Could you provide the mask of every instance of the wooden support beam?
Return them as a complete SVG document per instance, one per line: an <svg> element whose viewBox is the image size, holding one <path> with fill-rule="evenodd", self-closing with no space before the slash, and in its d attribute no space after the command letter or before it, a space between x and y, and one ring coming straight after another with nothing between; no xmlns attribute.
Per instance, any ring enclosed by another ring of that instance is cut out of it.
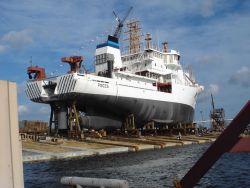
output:
<svg viewBox="0 0 250 188"><path fill-rule="evenodd" d="M69 110L69 119L68 117L69 125L68 135L70 138L74 138L83 139L84 137L82 130L81 130L79 118L80 116L79 112L76 108L76 104L77 103L73 102L70 107Z"/></svg>

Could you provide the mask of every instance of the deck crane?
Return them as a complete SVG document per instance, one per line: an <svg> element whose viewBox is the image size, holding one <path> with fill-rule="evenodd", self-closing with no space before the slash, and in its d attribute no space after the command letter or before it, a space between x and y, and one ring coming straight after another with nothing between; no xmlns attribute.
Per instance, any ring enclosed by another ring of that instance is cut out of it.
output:
<svg viewBox="0 0 250 188"><path fill-rule="evenodd" d="M133 8L134 7L130 7L128 11L126 13L123 19L121 20L115 12L113 10L113 13L118 23L118 24L113 35L115 37L119 39L121 34L122 28L124 25L124 23L130 13Z"/></svg>

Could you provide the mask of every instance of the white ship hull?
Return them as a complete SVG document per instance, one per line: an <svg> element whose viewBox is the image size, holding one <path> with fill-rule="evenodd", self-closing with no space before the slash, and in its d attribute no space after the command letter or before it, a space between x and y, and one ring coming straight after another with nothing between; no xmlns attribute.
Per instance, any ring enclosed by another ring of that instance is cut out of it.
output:
<svg viewBox="0 0 250 188"><path fill-rule="evenodd" d="M193 121L195 102L195 98L198 92L197 88L178 84L172 83L172 92L169 93L157 91L156 87L146 82L142 82L116 79L103 77L87 74L80 74L74 73L56 77L52 79L56 86L53 92L49 89L49 80L37 81L28 83L26 92L30 99L35 102L48 103L55 102L76 100L78 109L86 113L85 115L106 117L123 121L128 114L134 114L136 119L137 126L141 126L147 122L152 120L156 120L164 121L168 123L190 123Z"/></svg>

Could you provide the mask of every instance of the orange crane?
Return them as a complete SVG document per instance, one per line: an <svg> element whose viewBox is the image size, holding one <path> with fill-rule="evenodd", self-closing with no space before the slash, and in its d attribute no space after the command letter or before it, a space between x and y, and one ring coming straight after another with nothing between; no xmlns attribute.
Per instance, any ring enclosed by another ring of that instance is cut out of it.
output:
<svg viewBox="0 0 250 188"><path fill-rule="evenodd" d="M68 56L70 57L65 57L61 58L61 61L65 63L68 63L70 66L70 71L67 73L75 73L80 71L82 60L83 62L83 56Z"/></svg>
<svg viewBox="0 0 250 188"><path fill-rule="evenodd" d="M45 69L41 67L35 66L31 66L27 68L27 73L29 77L29 79L37 80L41 80L46 78Z"/></svg>

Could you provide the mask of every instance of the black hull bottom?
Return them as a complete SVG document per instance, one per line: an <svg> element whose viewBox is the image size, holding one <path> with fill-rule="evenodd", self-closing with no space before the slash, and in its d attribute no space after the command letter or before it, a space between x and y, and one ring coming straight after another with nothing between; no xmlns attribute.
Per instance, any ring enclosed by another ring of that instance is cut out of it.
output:
<svg viewBox="0 0 250 188"><path fill-rule="evenodd" d="M76 94L77 105L78 109L86 113L86 115L93 116L99 116L116 120L123 122L128 115L134 114L135 118L136 126L141 127L146 123L152 120L158 120L163 122L182 123L192 123L194 115L194 109L190 106L185 104L168 102L162 101L150 100L133 98L110 96L103 95L83 94Z"/></svg>

